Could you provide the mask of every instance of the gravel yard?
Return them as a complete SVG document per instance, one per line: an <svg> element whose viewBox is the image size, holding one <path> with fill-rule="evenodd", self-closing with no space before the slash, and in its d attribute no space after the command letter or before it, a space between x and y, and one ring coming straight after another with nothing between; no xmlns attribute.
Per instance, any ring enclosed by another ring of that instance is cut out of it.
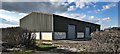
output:
<svg viewBox="0 0 120 54"><path fill-rule="evenodd" d="M91 45L91 41L79 41L67 40L60 40L56 41L53 41L53 45L58 46L58 49L65 49L72 52L78 52L86 50L85 49L84 47L88 47L89 49L89 46L84 46L87 45Z"/></svg>

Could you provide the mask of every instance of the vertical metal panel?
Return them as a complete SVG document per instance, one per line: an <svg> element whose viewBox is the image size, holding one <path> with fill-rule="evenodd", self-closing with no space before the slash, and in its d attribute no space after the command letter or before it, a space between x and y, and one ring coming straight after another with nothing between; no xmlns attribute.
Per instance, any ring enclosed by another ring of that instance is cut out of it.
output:
<svg viewBox="0 0 120 54"><path fill-rule="evenodd" d="M91 28L87 27L85 29L85 37L90 37L90 29Z"/></svg>
<svg viewBox="0 0 120 54"><path fill-rule="evenodd" d="M68 39L75 39L76 33L76 29L75 25L68 25Z"/></svg>
<svg viewBox="0 0 120 54"><path fill-rule="evenodd" d="M45 13L38 13L34 12L30 14L22 19L21 18L20 25L21 27L25 29L27 29L31 31L52 31L52 24L53 18L52 20L53 16L52 18L53 15Z"/></svg>

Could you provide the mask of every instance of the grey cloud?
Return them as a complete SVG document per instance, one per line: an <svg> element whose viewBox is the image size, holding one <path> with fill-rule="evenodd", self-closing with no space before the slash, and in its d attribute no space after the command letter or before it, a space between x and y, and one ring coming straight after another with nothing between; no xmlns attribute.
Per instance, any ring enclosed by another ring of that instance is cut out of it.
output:
<svg viewBox="0 0 120 54"><path fill-rule="evenodd" d="M7 19L0 18L0 23L13 25L18 25L18 22L16 21L12 21L14 20L10 21L6 20Z"/></svg>
<svg viewBox="0 0 120 54"><path fill-rule="evenodd" d="M53 4L49 2L3 2L2 5L2 9L8 10L9 11L13 11L25 13L34 12L32 11L45 12L52 13L59 12L63 12L67 11L67 6L63 5L59 5Z"/></svg>
<svg viewBox="0 0 120 54"><path fill-rule="evenodd" d="M50 0L4 0L1 2L50 2Z"/></svg>

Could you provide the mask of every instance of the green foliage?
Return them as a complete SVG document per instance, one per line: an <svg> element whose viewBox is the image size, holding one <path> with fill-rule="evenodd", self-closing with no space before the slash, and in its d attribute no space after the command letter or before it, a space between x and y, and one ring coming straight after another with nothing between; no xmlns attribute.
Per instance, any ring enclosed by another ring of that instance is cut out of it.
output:
<svg viewBox="0 0 120 54"><path fill-rule="evenodd" d="M37 51L42 50L48 50L58 47L56 46L48 45L40 44L36 44L36 50L39 50Z"/></svg>
<svg viewBox="0 0 120 54"><path fill-rule="evenodd" d="M32 54L36 51L32 50L22 50L18 51L16 50L10 53L15 54Z"/></svg>

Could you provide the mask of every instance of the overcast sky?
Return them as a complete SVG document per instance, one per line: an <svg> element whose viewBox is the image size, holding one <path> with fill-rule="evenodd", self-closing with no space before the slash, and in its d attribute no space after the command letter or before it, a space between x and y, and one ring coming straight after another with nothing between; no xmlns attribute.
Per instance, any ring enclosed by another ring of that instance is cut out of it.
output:
<svg viewBox="0 0 120 54"><path fill-rule="evenodd" d="M76 19L84 21L91 22L96 24L100 24L101 25L101 29L103 29L109 27L113 27L118 26L118 2L83 2L83 0L76 0L70 1L72 0L66 0L61 2L57 2L54 0L49 0L49 2L32 2L34 1L28 2L24 2L29 0L25 0L22 2L12 2L16 0L5 0L6 1L2 2L2 8L0 10L0 28L5 27L3 28L8 27L14 27L19 26L19 19L20 19L26 15L34 11L41 12L45 12L53 14L55 14L67 17ZM5 2L8 1L10 2ZM18 1L20 0L17 0Z"/></svg>

